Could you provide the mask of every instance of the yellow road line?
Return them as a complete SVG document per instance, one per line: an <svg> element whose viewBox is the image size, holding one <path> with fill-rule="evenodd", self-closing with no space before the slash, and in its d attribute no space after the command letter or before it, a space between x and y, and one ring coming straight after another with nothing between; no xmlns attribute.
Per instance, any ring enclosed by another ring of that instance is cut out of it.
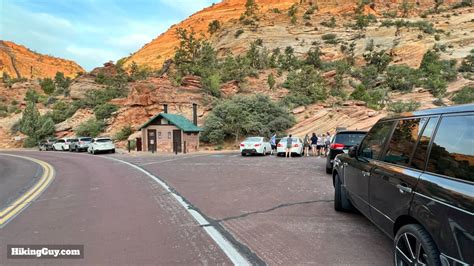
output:
<svg viewBox="0 0 474 266"><path fill-rule="evenodd" d="M48 186L54 179L54 168L49 164L43 161L36 159L28 157L8 154L0 154L3 155L10 156L24 159L29 160L38 164L43 168L43 173L39 181L31 188L6 208L0 211L0 228L4 226L8 221L20 213L24 209L45 190Z"/></svg>

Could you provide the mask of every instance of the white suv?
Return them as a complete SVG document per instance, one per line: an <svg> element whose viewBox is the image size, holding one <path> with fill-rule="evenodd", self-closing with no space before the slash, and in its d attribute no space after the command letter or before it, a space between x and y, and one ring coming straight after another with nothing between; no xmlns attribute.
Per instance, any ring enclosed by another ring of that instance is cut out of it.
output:
<svg viewBox="0 0 474 266"><path fill-rule="evenodd" d="M56 142L52 145L53 149L53 150L60 151L68 151L71 143L79 141L75 138L63 138L56 140Z"/></svg>
<svg viewBox="0 0 474 266"><path fill-rule="evenodd" d="M106 152L115 153L115 146L111 139L109 138L94 138L91 143L90 143L88 148L88 152L92 154L96 154L99 152Z"/></svg>

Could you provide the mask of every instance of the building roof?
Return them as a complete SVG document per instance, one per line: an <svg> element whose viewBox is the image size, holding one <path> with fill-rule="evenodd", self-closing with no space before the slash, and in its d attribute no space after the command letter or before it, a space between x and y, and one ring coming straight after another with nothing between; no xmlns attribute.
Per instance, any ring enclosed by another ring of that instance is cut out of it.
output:
<svg viewBox="0 0 474 266"><path fill-rule="evenodd" d="M175 114L163 113L159 113L150 119L138 129L140 130L146 127L151 123L157 119L162 118L164 118L184 132L198 132L203 131L203 130L192 123L191 121L180 115Z"/></svg>

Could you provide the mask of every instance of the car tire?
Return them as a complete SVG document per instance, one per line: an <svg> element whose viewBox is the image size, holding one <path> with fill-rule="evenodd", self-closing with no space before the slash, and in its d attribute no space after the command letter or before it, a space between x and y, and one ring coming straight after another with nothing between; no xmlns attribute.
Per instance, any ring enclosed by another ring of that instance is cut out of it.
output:
<svg viewBox="0 0 474 266"><path fill-rule="evenodd" d="M328 174L332 174L332 168L326 166L326 173Z"/></svg>
<svg viewBox="0 0 474 266"><path fill-rule="evenodd" d="M441 265L439 250L429 233L419 224L408 224L400 228L397 233L394 240L393 249L394 259L395 265L404 265L410 261L416 261L419 266L422 262L425 265ZM420 252L416 252L419 248L421 248Z"/></svg>
<svg viewBox="0 0 474 266"><path fill-rule="evenodd" d="M266 148L264 148L263 151L262 156L266 156L267 155Z"/></svg>
<svg viewBox="0 0 474 266"><path fill-rule="evenodd" d="M77 153L81 151L79 149L76 145L75 152L77 152Z"/></svg>
<svg viewBox="0 0 474 266"><path fill-rule="evenodd" d="M115 153L115 149L112 149L111 152L113 155Z"/></svg>
<svg viewBox="0 0 474 266"><path fill-rule="evenodd" d="M334 209L337 211L347 212L353 210L353 206L348 198L347 193L345 189L343 189L342 184L340 180L339 175L336 173L334 177L335 178L335 182L334 203Z"/></svg>

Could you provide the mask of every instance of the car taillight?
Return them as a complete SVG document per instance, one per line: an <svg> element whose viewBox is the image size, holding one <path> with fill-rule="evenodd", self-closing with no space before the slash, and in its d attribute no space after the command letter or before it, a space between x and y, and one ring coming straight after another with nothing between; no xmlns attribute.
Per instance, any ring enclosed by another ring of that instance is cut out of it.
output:
<svg viewBox="0 0 474 266"><path fill-rule="evenodd" d="M278 147L282 147L284 146L280 143L276 146Z"/></svg>
<svg viewBox="0 0 474 266"><path fill-rule="evenodd" d="M256 144L253 146L258 147L262 144Z"/></svg>
<svg viewBox="0 0 474 266"><path fill-rule="evenodd" d="M343 149L345 145L344 144L334 143L330 145L330 148L333 149L337 150L341 150Z"/></svg>
<svg viewBox="0 0 474 266"><path fill-rule="evenodd" d="M299 144L294 144L293 147L299 147Z"/></svg>
<svg viewBox="0 0 474 266"><path fill-rule="evenodd" d="M242 147L246 146L242 143L239 145Z"/></svg>
<svg viewBox="0 0 474 266"><path fill-rule="evenodd" d="M80 143L81 145L85 143L83 141L79 141L79 145Z"/></svg>

